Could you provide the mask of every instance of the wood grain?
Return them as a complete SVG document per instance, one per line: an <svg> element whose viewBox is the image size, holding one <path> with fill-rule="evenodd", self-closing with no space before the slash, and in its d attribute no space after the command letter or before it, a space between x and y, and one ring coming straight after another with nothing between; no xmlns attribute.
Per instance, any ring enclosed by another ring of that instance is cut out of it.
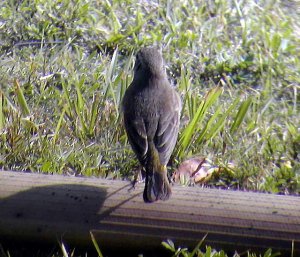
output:
<svg viewBox="0 0 300 257"><path fill-rule="evenodd" d="M173 186L173 194L171 199L165 202L161 201L149 204L144 203L142 197L143 184L138 185L136 189L130 190L131 186L128 181L107 180L95 178L75 177L6 171L0 171L0 243L8 240L33 241L54 244L61 239L71 245L91 246L90 231L94 234L100 247L142 250L160 248L163 240L172 239L177 246L186 246L192 248L208 233L205 243L217 249L245 251L246 250L261 251L271 247L275 251L279 251L285 256L291 256L292 242L294 242L294 256L300 256L300 197L247 192L211 189L205 189L193 187Z"/></svg>

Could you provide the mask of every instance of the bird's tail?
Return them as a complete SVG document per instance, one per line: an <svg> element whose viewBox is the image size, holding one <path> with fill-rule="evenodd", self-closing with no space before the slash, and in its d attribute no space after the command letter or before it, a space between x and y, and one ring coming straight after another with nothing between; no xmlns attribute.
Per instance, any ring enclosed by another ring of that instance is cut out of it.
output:
<svg viewBox="0 0 300 257"><path fill-rule="evenodd" d="M146 182L144 192L144 201L147 202L153 202L157 200L168 200L171 195L171 188L168 180L166 167L164 171L155 171L151 174L148 173L150 172L146 172Z"/></svg>
<svg viewBox="0 0 300 257"><path fill-rule="evenodd" d="M154 154L151 159L152 159L146 166L146 176L145 187L143 196L145 202L153 202L159 200L168 200L171 195L171 188L167 175L167 170L166 166L161 164L159 159L158 154ZM155 152L157 153L156 149Z"/></svg>

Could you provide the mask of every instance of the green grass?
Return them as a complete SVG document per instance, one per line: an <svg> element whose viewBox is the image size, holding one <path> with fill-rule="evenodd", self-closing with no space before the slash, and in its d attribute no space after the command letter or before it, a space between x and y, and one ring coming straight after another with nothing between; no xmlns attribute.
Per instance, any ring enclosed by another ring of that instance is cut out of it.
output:
<svg viewBox="0 0 300 257"><path fill-rule="evenodd" d="M171 239L162 242L162 247L168 251L164 251L164 256L161 251L158 256L186 257L230 257L228 256L237 257L273 257L282 256L277 252L272 252L272 249L268 249L262 254L258 254L248 251L241 253L234 253L234 255L228 255L224 250L219 251L215 250L210 246L205 244L205 240L207 235L205 235L191 251L189 249L175 246ZM98 257L102 257L104 256L100 249L100 247L91 232L91 239L94 247L94 251L84 252L82 250L74 249L69 249L62 241L58 242L58 246L53 248L51 251L45 252L38 248L36 255L37 256L66 257L87 256L94 256L96 252ZM3 248L0 243L0 257L20 256L24 256L24 252L19 249L14 249L13 251L9 251ZM151 255L145 254L139 254L138 257L149 256L155 256L150 254ZM293 257L293 249L291 249L291 257ZM30 255L36 256L31 252Z"/></svg>
<svg viewBox="0 0 300 257"><path fill-rule="evenodd" d="M186 248L176 247L172 241L171 240L167 240L162 242L162 245L171 252L173 253L172 257L227 257L230 256L226 254L223 250L219 251L216 250L207 245L205 246L205 250L201 250L201 249L204 244L207 233L199 242L192 251ZM234 253L233 257L239 257L243 256L250 257L273 257L280 256L280 253L272 253L272 249L267 249L264 254L260 254L258 255L255 253L251 253L253 252L246 251L240 254L238 253Z"/></svg>
<svg viewBox="0 0 300 257"><path fill-rule="evenodd" d="M300 157L299 114L299 22L297 18L298 2L262 1L258 4L254 1L245 2L231 1L202 2L184 1L173 6L170 1L164 1L159 5L146 1L142 3L131 1L124 2L74 1L22 1L17 4L12 0L2 1L0 12L1 21L0 110L0 168L50 173L66 173L121 178L130 178L137 163L127 142L121 120L120 105L121 99L133 76L134 53L142 46L155 44L162 47L170 80L176 84L183 100L182 125L179 139L172 161L176 164L193 155L207 156L217 165L235 163L234 177L227 181L221 178L211 181L210 185L263 191L299 194Z"/></svg>
<svg viewBox="0 0 300 257"><path fill-rule="evenodd" d="M131 179L137 162L127 140L122 124L120 104L124 92L131 82L135 53L141 46L158 45L162 47L169 77L180 93L183 101L180 136L171 161L174 168L185 159L197 155L207 157L216 165L225 166L235 164L231 177L224 174L212 177L207 186L290 194L300 194L300 75L300 40L299 3L295 1L277 1L273 0L255 1L180 1L175 4L169 0L160 1L159 5L151 1L74 1L68 0L54 1L44 0L26 1L4 0L0 5L0 169L24 170L36 172L83 175L127 179Z"/></svg>

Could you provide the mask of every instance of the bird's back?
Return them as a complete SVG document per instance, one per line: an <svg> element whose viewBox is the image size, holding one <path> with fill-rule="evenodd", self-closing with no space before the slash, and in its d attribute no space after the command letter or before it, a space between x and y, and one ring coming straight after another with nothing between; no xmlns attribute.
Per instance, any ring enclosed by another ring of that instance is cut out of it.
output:
<svg viewBox="0 0 300 257"><path fill-rule="evenodd" d="M155 77L144 83L148 83L152 84L148 86L135 84L135 80L129 87L124 97L123 103L124 119L125 127L129 136L129 140L140 161L145 153L137 147L143 148L143 145L152 142L157 150L162 164L166 165L169 159L175 145L179 128L179 115L181 108L181 103L178 93L174 90L166 79L157 81ZM166 138L169 138L168 142L166 142ZM140 142L139 145L135 142Z"/></svg>
<svg viewBox="0 0 300 257"><path fill-rule="evenodd" d="M150 86L141 85L137 85L134 80L126 92L124 98L122 105L123 105L124 119L133 122L136 120L141 120L145 123L147 136L149 140L153 139L157 130L157 125L159 118L165 116L169 115L173 110L172 106L174 95L178 93L170 86L168 80L161 80L154 78L144 82L150 84Z"/></svg>

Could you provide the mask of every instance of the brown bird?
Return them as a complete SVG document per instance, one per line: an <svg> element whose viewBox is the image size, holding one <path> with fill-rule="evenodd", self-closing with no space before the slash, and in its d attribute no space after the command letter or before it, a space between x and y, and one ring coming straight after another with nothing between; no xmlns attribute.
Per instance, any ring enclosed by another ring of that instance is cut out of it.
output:
<svg viewBox="0 0 300 257"><path fill-rule="evenodd" d="M122 103L125 127L129 141L139 161L146 171L146 176L145 187L143 196L145 202L152 202L158 200L167 200L171 194L171 188L168 179L166 166L168 162L176 143L179 129L179 123L181 107L181 101L177 92L173 89L168 80L164 66L164 62L161 53L155 48L143 48L137 53L134 71L134 77L133 81L126 91Z"/></svg>

